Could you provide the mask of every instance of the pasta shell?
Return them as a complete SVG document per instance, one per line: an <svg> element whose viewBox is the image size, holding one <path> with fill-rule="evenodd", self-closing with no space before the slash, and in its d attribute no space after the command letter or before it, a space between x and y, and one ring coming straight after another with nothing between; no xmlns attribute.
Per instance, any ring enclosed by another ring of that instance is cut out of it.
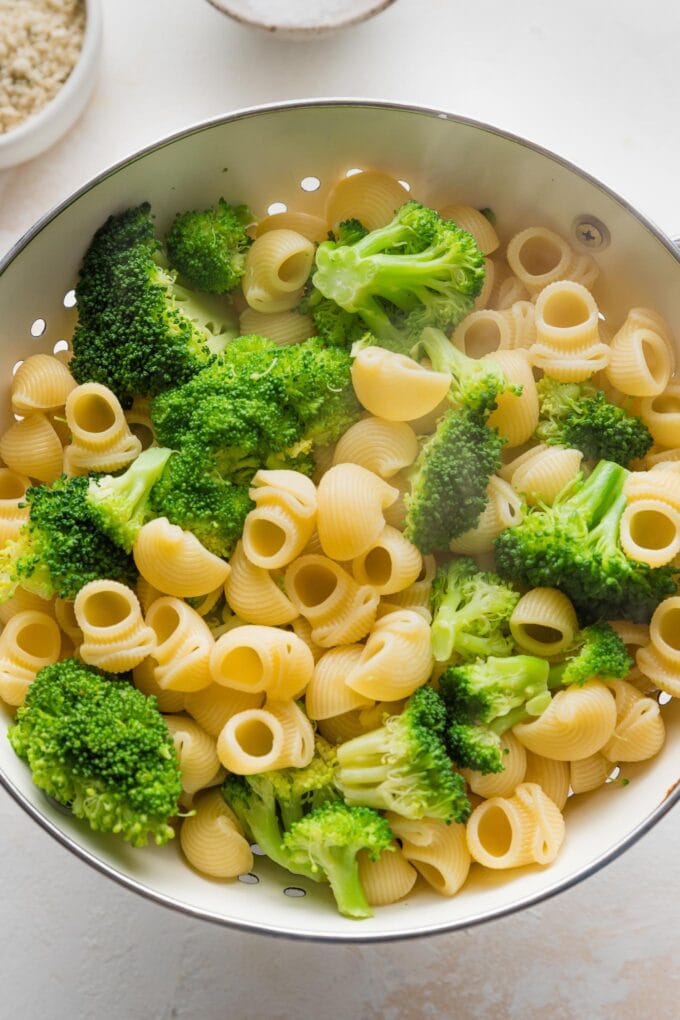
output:
<svg viewBox="0 0 680 1020"><path fill-rule="evenodd" d="M45 354L38 354L29 357L20 365L13 378L11 389L12 409L19 415L29 415L37 411L53 411L63 407L69 394L76 384L68 368L56 357Z"/></svg>
<svg viewBox="0 0 680 1020"><path fill-rule="evenodd" d="M321 656L315 666L313 676L306 690L306 711L309 718L313 720L327 719L341 715L354 709L371 705L372 701L357 693L347 686L346 677L359 660L363 651L363 646L356 644L331 649Z"/></svg>
<svg viewBox="0 0 680 1020"><path fill-rule="evenodd" d="M45 613L33 610L27 610L17 614L8 621L0 637L0 699L10 706L23 706L28 688L39 670L58 661L61 647L61 634L56 621Z"/></svg>
<svg viewBox="0 0 680 1020"><path fill-rule="evenodd" d="M210 656L214 643L212 635L205 621L184 602L176 598L165 596L153 602L147 613L146 622L155 633L156 641L152 657L155 663L153 674L155 680L162 689L186 692L193 692L209 686L212 680L209 667Z"/></svg>
<svg viewBox="0 0 680 1020"><path fill-rule="evenodd" d="M183 789L186 793L193 794L209 785L220 769L220 763L217 756L215 739L208 734L192 719L183 715L165 715L165 722L173 739L179 763Z"/></svg>
<svg viewBox="0 0 680 1020"><path fill-rule="evenodd" d="M43 413L34 413L11 425L0 438L0 456L8 468L18 474L27 475L42 482L49 483L53 481L62 473L63 463L63 454L60 440L52 425Z"/></svg>
<svg viewBox="0 0 680 1020"><path fill-rule="evenodd" d="M255 236L259 237L272 230L285 229L294 231L316 244L328 239L328 224L323 218L306 213L287 210L288 211L268 215L258 222L255 229Z"/></svg>
<svg viewBox="0 0 680 1020"><path fill-rule="evenodd" d="M291 601L278 586L266 570L253 564L247 558L240 541L230 561L231 571L225 583L225 593L229 605L242 620L255 624L282 625L289 623L298 615L298 611Z"/></svg>
<svg viewBox="0 0 680 1020"><path fill-rule="evenodd" d="M252 308L247 308L240 315L240 329L242 335L256 335L266 337L281 346L288 346L299 343L315 335L316 330L312 317L292 310L268 313L258 311Z"/></svg>
<svg viewBox="0 0 680 1020"><path fill-rule="evenodd" d="M157 518L147 523L140 529L133 547L133 557L138 570L148 583L162 592L179 597L192 597L206 595L225 582L229 574L229 564L206 549L192 533L173 525L165 518Z"/></svg>
<svg viewBox="0 0 680 1020"><path fill-rule="evenodd" d="M393 851L383 851L377 861L373 860L367 851L361 851L357 855L359 879L368 903L375 906L381 906L396 902L408 894L415 884L418 874L414 867L408 862L399 848L393 843Z"/></svg>
<svg viewBox="0 0 680 1020"><path fill-rule="evenodd" d="M276 628L257 625L246 625L235 628L218 638L211 653L210 668L214 682L238 690L254 693L265 692L270 699L281 700L300 697L311 680L314 670L313 655L307 645L293 633Z"/></svg>
<svg viewBox="0 0 680 1020"><path fill-rule="evenodd" d="M6 468L0 468L0 546L10 539L16 538L24 523L28 520L29 513L27 505L23 505L26 492L32 483L28 477Z"/></svg>
<svg viewBox="0 0 680 1020"><path fill-rule="evenodd" d="M430 643L430 631L427 621L414 610L403 609L390 614L377 622L370 634L359 661L349 673L346 679L348 686L358 693L375 700L397 700L407 696L425 683L432 671L433 661Z"/></svg>
<svg viewBox="0 0 680 1020"><path fill-rule="evenodd" d="M392 478L398 472L412 464L418 455L418 440L412 428L404 422L395 422L373 417L367 417L355 423L342 435L335 447L333 458L333 465L344 463L354 463L370 471L384 479Z"/></svg>
<svg viewBox="0 0 680 1020"><path fill-rule="evenodd" d="M326 220L334 232L342 221L355 217L370 231L385 225L391 221L399 208L409 200L408 192L396 179L380 171L368 170L342 179L335 184L329 193L325 207Z"/></svg>
<svg viewBox="0 0 680 1020"><path fill-rule="evenodd" d="M121 583L107 580L97 580L86 584L78 593L72 608L82 635L79 653L84 662L113 673L125 672L137 666L153 652L156 644L156 636L153 630L144 623L139 602L134 592Z"/></svg>
<svg viewBox="0 0 680 1020"><path fill-rule="evenodd" d="M542 756L564 761L570 761L588 757L601 749L612 735L616 722L616 705L610 692L602 682L592 680L580 687L569 687L557 693L546 710L534 721L517 725L513 729L513 733L527 749Z"/></svg>
<svg viewBox="0 0 680 1020"><path fill-rule="evenodd" d="M354 389L361 404L373 415L391 421L412 421L420 418L437 408L448 393L452 380L448 373L435 372L422 366L414 360L378 347L366 347L359 351L352 364L351 373Z"/></svg>
<svg viewBox="0 0 680 1020"><path fill-rule="evenodd" d="M479 210L473 207L462 205L447 205L439 211L439 215L456 223L459 227L472 235L480 251L486 255L493 253L499 246L500 242L496 231L490 220Z"/></svg>
<svg viewBox="0 0 680 1020"><path fill-rule="evenodd" d="M184 819L180 832L180 846L188 862L198 871L212 878L226 879L250 872L253 867L253 855L249 845L239 829L234 817L219 791L208 791L195 800L193 816Z"/></svg>
<svg viewBox="0 0 680 1020"><path fill-rule="evenodd" d="M299 303L304 285L312 268L315 250L315 245L302 235L290 229L277 229L266 232L258 237L249 249L246 258L242 285L244 297L251 308L264 313L282 312L293 308Z"/></svg>
<svg viewBox="0 0 680 1020"><path fill-rule="evenodd" d="M328 557L343 561L350 560L365 553L381 534L385 525L383 510L395 502L400 492L366 469L354 464L338 464L328 470L321 479L318 489L317 529L322 548Z"/></svg>
<svg viewBox="0 0 680 1020"><path fill-rule="evenodd" d="M523 783L517 789L514 796L508 799L496 797L488 799L475 808L467 824L467 843L472 858L484 866L495 870L517 867L532 863L544 865L550 863L555 859L564 840L565 826L561 812L554 803L537 784Z"/></svg>
<svg viewBox="0 0 680 1020"><path fill-rule="evenodd" d="M219 684L213 683L201 690L182 695L184 708L199 724L207 733L216 738L231 717L242 711L252 708L261 708L264 701L264 693L254 694L225 687Z"/></svg>
<svg viewBox="0 0 680 1020"><path fill-rule="evenodd" d="M454 822L447 824L439 820L425 818L418 820L406 819L389 811L386 816L395 835L399 839L405 859L415 867L429 885L441 896L454 896L467 880L471 862L471 856L467 846L465 826Z"/></svg>

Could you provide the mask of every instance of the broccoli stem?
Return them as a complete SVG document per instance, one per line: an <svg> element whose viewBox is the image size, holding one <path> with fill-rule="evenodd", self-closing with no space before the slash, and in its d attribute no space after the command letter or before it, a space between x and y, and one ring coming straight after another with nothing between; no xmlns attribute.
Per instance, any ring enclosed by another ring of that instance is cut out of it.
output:
<svg viewBox="0 0 680 1020"><path fill-rule="evenodd" d="M452 657L454 645L461 640L461 634L479 615L479 606L473 601L466 607L459 609L462 598L460 591L455 591L446 595L441 601L431 627L431 640L433 656L437 662L448 662ZM476 637L468 634L464 638L464 644L467 651L482 656L488 653L489 643L488 639Z"/></svg>
<svg viewBox="0 0 680 1020"><path fill-rule="evenodd" d="M608 510L603 519L612 518L612 511L620 505L622 489L629 472L621 466L612 462L600 461L592 473L577 492L568 499L567 504L569 516L580 516L589 527L599 521L603 511ZM623 497L623 507L615 518L617 526L625 504L625 497ZM596 532L591 532L592 537Z"/></svg>
<svg viewBox="0 0 680 1020"><path fill-rule="evenodd" d="M318 847L315 852L315 858L328 879L340 913L350 918L361 919L373 916L373 912L367 900L360 881L356 847Z"/></svg>

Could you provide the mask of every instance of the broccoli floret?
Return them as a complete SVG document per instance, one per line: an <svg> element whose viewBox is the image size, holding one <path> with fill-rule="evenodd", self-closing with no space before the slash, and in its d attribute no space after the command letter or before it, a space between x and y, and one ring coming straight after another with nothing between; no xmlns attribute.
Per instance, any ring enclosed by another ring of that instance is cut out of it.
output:
<svg viewBox="0 0 680 1020"><path fill-rule="evenodd" d="M122 475L93 477L90 481L86 497L92 517L99 528L115 543L130 552L139 531L147 518L150 491L163 472L172 451L161 447L152 447L142 452Z"/></svg>
<svg viewBox="0 0 680 1020"><path fill-rule="evenodd" d="M492 727L481 724L474 724L451 722L446 731L447 749L452 759L462 768L469 768L483 774L504 772L503 749L500 736Z"/></svg>
<svg viewBox="0 0 680 1020"><path fill-rule="evenodd" d="M161 477L150 492L149 506L154 515L167 517L170 522L194 534L204 546L216 555L226 559L230 557L242 532L246 516L255 506L248 493L248 484L235 484L222 478L205 452L188 443L183 452L172 454Z"/></svg>
<svg viewBox="0 0 680 1020"><path fill-rule="evenodd" d="M521 387L508 384L501 366L492 358L474 359L461 352L446 336L440 329L427 328L422 332L414 353L416 357L427 356L434 370L451 374L452 380L449 398L455 405L466 407L489 416L496 406L498 396L504 392L521 393Z"/></svg>
<svg viewBox="0 0 680 1020"><path fill-rule="evenodd" d="M336 764L335 749L318 735L315 739L315 753L310 765L300 769L289 768L245 776L229 775L222 786L222 796L236 814L245 830L271 860L290 871L303 875L315 881L322 881L324 876L305 862L295 862L282 844L285 831L310 811L329 800L337 798L334 782Z"/></svg>
<svg viewBox="0 0 680 1020"><path fill-rule="evenodd" d="M340 913L347 917L359 919L371 917L373 913L360 882L357 856L360 851L367 851L372 860L377 860L383 851L394 851L393 833L386 819L369 808L348 806L339 801L331 801L315 809L291 827L283 839L284 848L298 867L307 867L317 874L321 873L329 882Z"/></svg>
<svg viewBox="0 0 680 1020"><path fill-rule="evenodd" d="M222 348L235 334L233 314L227 305L217 310L215 300L198 298L176 285L173 273L162 267L159 245L154 235L150 206L146 203L115 216L111 216L96 233L83 259L76 288L78 321L73 338L74 355L69 367L78 382L94 381L109 386L124 403L129 403L133 396L150 396L185 381L212 360L213 352Z"/></svg>
<svg viewBox="0 0 680 1020"><path fill-rule="evenodd" d="M182 789L180 768L174 744L154 698L144 696L126 680L111 676L72 658L41 669L28 689L25 705L18 710L16 723L7 733L16 753L29 764L35 784L60 803L69 806L76 817L86 820L95 831L116 833L134 846L145 846L150 835L159 846L175 836L168 820L175 814Z"/></svg>
<svg viewBox="0 0 680 1020"><path fill-rule="evenodd" d="M315 271L312 281L317 290L350 313L358 314L380 343L402 353L407 353L425 326L435 326L443 329L454 326L471 310L484 281L484 258L472 236L451 221L441 218L434 210L412 201L402 206L388 225L374 230L356 240L323 242L317 250Z"/></svg>
<svg viewBox="0 0 680 1020"><path fill-rule="evenodd" d="M369 232L367 228L356 218L351 218L340 223L335 232L335 239L339 245L344 245L353 244L365 237ZM329 239L333 239L332 235L329 235Z"/></svg>
<svg viewBox="0 0 680 1020"><path fill-rule="evenodd" d="M29 488L25 498L29 508L29 517L16 539L6 542L0 551L0 602L11 598L18 585L46 599L56 596L72 600L84 584L97 579L107 578L134 586L137 575L132 558L98 528L87 499L91 479L85 476L70 478L62 476L49 486L43 485Z"/></svg>
<svg viewBox="0 0 680 1020"><path fill-rule="evenodd" d="M653 438L643 421L623 408L609 402L604 393L589 382L564 383L545 377L538 384L540 415L537 436L541 441L553 445L562 445L582 451L586 459L596 461L603 459L625 466L635 459L644 457L653 444Z"/></svg>
<svg viewBox="0 0 680 1020"><path fill-rule="evenodd" d="M350 349L355 342L360 341L367 331L366 325L360 317L342 308L332 300L324 297L316 288L312 287L299 306L299 311L311 316L319 336L330 346L344 347Z"/></svg>
<svg viewBox="0 0 680 1020"><path fill-rule="evenodd" d="M677 568L672 566L655 568L628 558L619 544L619 524L627 503L623 488L628 472L622 466L601 460L587 480L577 483L555 501L552 507L532 508L518 526L505 530L495 541L496 566L500 575L515 582L535 587L558 587L573 601L582 625L604 619L624 618L641 622L648 621L657 604L676 591Z"/></svg>
<svg viewBox="0 0 680 1020"><path fill-rule="evenodd" d="M479 570L471 558L462 558L439 567L433 581L430 598L432 614L431 638L434 658L439 662L449 662L454 655L466 660L479 657L511 655L513 643L509 633L509 619L520 597L518 593L497 575Z"/></svg>
<svg viewBox="0 0 680 1020"><path fill-rule="evenodd" d="M490 478L501 465L501 452L504 442L496 430L488 427L483 414L466 408L448 410L441 418L433 435L426 440L414 465L410 470L410 490L405 499L407 508L405 534L423 553L448 551L451 540L475 527L488 501L487 489Z"/></svg>
<svg viewBox="0 0 680 1020"><path fill-rule="evenodd" d="M580 631L574 646L566 660L551 667L548 681L549 687L576 685L580 686L594 678L621 679L625 678L634 664L624 642L608 623L601 622L589 626Z"/></svg>
<svg viewBox="0 0 680 1020"><path fill-rule="evenodd" d="M426 816L446 820L464 821L468 817L470 809L462 779L453 770L445 749L443 734L446 722L446 711L440 698L431 687L422 687L411 696L401 714L388 717L382 727L341 744L337 750L339 766L336 783L347 803L396 812L404 817L418 819Z"/></svg>
<svg viewBox="0 0 680 1020"><path fill-rule="evenodd" d="M189 211L178 214L173 221L165 239L170 264L178 271L189 286L197 290L220 294L225 293L237 287L244 273L247 249L252 242L245 229L255 220L252 213L246 205L232 206L221 197L214 207L198 211Z"/></svg>

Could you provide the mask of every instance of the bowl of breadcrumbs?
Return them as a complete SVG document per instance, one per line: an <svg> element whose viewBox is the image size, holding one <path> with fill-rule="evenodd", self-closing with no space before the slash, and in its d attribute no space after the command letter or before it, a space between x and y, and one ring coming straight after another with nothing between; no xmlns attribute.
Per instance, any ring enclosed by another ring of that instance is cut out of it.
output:
<svg viewBox="0 0 680 1020"><path fill-rule="evenodd" d="M0 168L9 167L33 158L46 150L68 131L83 111L90 98L95 83L102 38L101 0L0 0Z"/></svg>

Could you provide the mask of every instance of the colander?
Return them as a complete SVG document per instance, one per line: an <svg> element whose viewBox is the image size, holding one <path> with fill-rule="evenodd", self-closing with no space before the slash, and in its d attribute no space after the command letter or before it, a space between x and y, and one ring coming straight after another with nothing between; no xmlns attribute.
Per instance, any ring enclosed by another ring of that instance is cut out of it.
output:
<svg viewBox="0 0 680 1020"><path fill-rule="evenodd" d="M576 167L530 143L488 126L434 110L367 101L323 100L252 109L198 125L155 144L102 174L37 223L0 264L0 364L7 393L14 365L29 354L66 350L75 320L73 289L79 262L92 233L109 214L146 199L152 203L161 231L177 209L205 206L220 197L249 203L257 215L289 207L314 213L321 210L330 184L349 171L366 167L383 169L407 183L415 196L435 206L455 202L493 208L505 234L531 223L546 225L566 237L576 249L593 253L603 269L597 295L603 309L621 313L636 304L656 308L680 337L680 259L671 241L623 200ZM679 798L677 740L680 736L680 705L675 701L665 708L669 740L654 761L625 769L626 786L620 780L568 803L566 841L555 864L495 874L474 866L466 887L452 900L420 888L403 902L376 910L375 918L359 922L338 917L328 889L287 874L257 855L253 872L230 882L208 881L182 862L177 844L140 851L92 832L33 786L26 766L17 759L4 735L12 717L0 709L0 780L19 805L60 842L103 873L151 899L191 915L244 929L305 938L354 941L404 938L466 927L527 907L574 884L612 860L652 827Z"/></svg>

